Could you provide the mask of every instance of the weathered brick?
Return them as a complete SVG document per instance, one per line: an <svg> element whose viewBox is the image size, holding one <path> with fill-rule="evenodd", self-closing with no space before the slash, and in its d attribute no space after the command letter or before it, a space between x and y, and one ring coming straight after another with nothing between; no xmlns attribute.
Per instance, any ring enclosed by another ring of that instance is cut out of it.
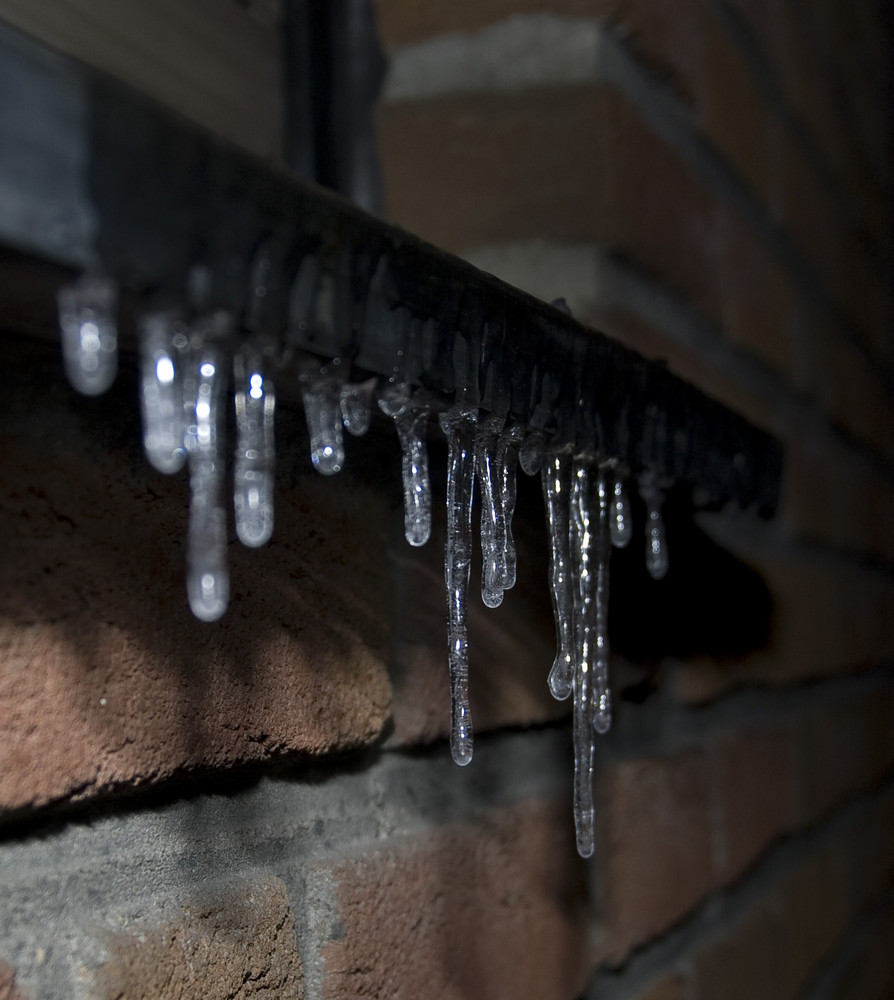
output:
<svg viewBox="0 0 894 1000"><path fill-rule="evenodd" d="M667 758L648 757L610 765L599 775L597 817L600 832L596 852L603 865L597 948L599 959L618 962L634 947L645 943L684 916L714 886L716 879L710 824L711 800L711 770L707 755L693 749Z"/></svg>
<svg viewBox="0 0 894 1000"><path fill-rule="evenodd" d="M762 901L751 907L734 922L721 924L715 933L697 946L693 960L694 970L694 985L693 1000L764 1000L776 1000L781 958L780 951L780 918L770 901Z"/></svg>
<svg viewBox="0 0 894 1000"><path fill-rule="evenodd" d="M0 959L0 1000L27 1000L27 998L20 988L16 983L16 973L12 966Z"/></svg>
<svg viewBox="0 0 894 1000"><path fill-rule="evenodd" d="M718 739L714 748L720 809L721 836L724 848L720 875L725 882L740 876L771 842L790 830L794 825L799 794L797 760L793 733L790 726L780 724L729 732Z"/></svg>
<svg viewBox="0 0 894 1000"><path fill-rule="evenodd" d="M879 896L886 891L894 878L894 856L890 847L894 840L894 788L889 784L871 800L868 808L860 813L849 825L844 835L845 842L842 852L842 860L848 892L850 912L857 914L868 904L872 906Z"/></svg>
<svg viewBox="0 0 894 1000"><path fill-rule="evenodd" d="M327 869L335 883L338 931L323 949L323 997L334 998L363 996L464 998L477 996L514 998L524 996L561 1000L580 993L588 971L582 864L574 853L567 803L530 803L484 814L463 824L456 824L333 862Z"/></svg>
<svg viewBox="0 0 894 1000"><path fill-rule="evenodd" d="M203 1000L213 997L247 1000L272 996L300 1000L305 996L302 966L285 886L279 879L267 876L253 883L189 903L178 918L161 926L146 925L108 936L105 942L108 958L95 974L92 995L99 1000Z"/></svg>

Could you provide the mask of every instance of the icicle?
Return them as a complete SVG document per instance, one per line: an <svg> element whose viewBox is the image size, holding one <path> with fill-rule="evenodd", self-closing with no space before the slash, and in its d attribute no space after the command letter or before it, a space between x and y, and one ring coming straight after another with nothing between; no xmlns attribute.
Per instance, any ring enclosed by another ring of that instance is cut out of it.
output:
<svg viewBox="0 0 894 1000"><path fill-rule="evenodd" d="M623 479L616 474L613 481L612 490L610 528L612 545L617 548L623 548L628 545L632 537L632 520L629 501Z"/></svg>
<svg viewBox="0 0 894 1000"><path fill-rule="evenodd" d="M573 585L569 553L570 458L567 454L557 453L550 456L543 465L542 478L548 525L550 550L550 586L557 633L557 653L549 674L548 683L552 695L559 700L564 700L572 694L573 642Z"/></svg>
<svg viewBox="0 0 894 1000"><path fill-rule="evenodd" d="M663 579L669 570L669 561L662 509L664 499L663 492L652 477L644 477L640 484L640 493L646 505L647 518L646 525L646 567L651 577L656 580Z"/></svg>
<svg viewBox="0 0 894 1000"><path fill-rule="evenodd" d="M189 339L171 310L157 310L142 317L140 324L141 392L144 449L149 462L160 472L168 474L176 472L183 466L186 456L182 364Z"/></svg>
<svg viewBox="0 0 894 1000"><path fill-rule="evenodd" d="M376 378L371 378L361 383L354 384L346 383L341 386L339 401L344 428L351 434L355 436L363 436L369 428L371 418L373 394L376 386Z"/></svg>
<svg viewBox="0 0 894 1000"><path fill-rule="evenodd" d="M236 533L242 543L250 548L264 545L272 535L274 520L273 502L275 450L274 431L275 393L272 381L265 374L260 352L246 345L236 352L233 359L235 388L234 397L237 438L234 467L234 505Z"/></svg>
<svg viewBox="0 0 894 1000"><path fill-rule="evenodd" d="M58 301L64 367L70 384L79 392L86 395L99 395L108 390L114 382L117 371L117 331L116 320L117 290L113 281L105 277L87 274L59 290Z"/></svg>
<svg viewBox="0 0 894 1000"><path fill-rule="evenodd" d="M466 619L466 602L470 571L472 540L472 522L471 511L475 472L474 443L477 410L463 403L457 403L450 409L440 414L439 421L448 443L447 508L447 540L445 558L445 575L448 609L448 642L451 691L451 753L456 764L465 765L471 762L473 739L468 693L468 641Z"/></svg>
<svg viewBox="0 0 894 1000"><path fill-rule="evenodd" d="M516 424L506 429L500 438L497 454L497 464L500 480L500 494L502 506L503 534L503 549L501 571L502 587L504 591L515 586L517 571L517 556L512 527L517 494L516 473L519 446L523 437L523 428Z"/></svg>
<svg viewBox="0 0 894 1000"><path fill-rule="evenodd" d="M186 383L196 389L187 404L189 408L187 438L191 494L187 549L187 587L190 606L195 616L204 621L215 621L226 611L229 594L227 554L226 512L222 501L225 463L219 440L225 375L221 369L220 356L214 345L198 343L195 352L191 376Z"/></svg>
<svg viewBox="0 0 894 1000"><path fill-rule="evenodd" d="M393 417L402 452L402 481L403 485L405 537L412 546L423 546L430 538L432 520L427 448L424 435L428 416L428 406L417 396L412 398L410 385L404 383L388 384L382 391L379 405L384 414Z"/></svg>
<svg viewBox="0 0 894 1000"><path fill-rule="evenodd" d="M520 446L518 456L519 464L526 475L532 476L540 472L544 462L545 436L541 432L535 431L525 436Z"/></svg>
<svg viewBox="0 0 894 1000"><path fill-rule="evenodd" d="M600 469L597 481L598 515L594 526L595 578L594 606L593 611L594 625L592 634L594 727L597 733L604 734L610 729L612 720L611 696L609 682L609 644L608 629L609 573L612 542L611 527L615 522L613 497L610 493L609 482L605 469Z"/></svg>
<svg viewBox="0 0 894 1000"><path fill-rule="evenodd" d="M499 607L503 598L503 564L505 548L505 523L503 517L502 493L498 469L495 468L499 438L504 421L503 417L492 414L479 422L476 429L474 448L481 503L480 518L480 532L482 559L482 574L481 593L484 604L491 608Z"/></svg>
<svg viewBox="0 0 894 1000"><path fill-rule="evenodd" d="M311 460L319 473L330 476L340 471L344 463L344 453L340 404L340 382L333 377L321 374L304 373L301 378L301 388L310 440Z"/></svg>

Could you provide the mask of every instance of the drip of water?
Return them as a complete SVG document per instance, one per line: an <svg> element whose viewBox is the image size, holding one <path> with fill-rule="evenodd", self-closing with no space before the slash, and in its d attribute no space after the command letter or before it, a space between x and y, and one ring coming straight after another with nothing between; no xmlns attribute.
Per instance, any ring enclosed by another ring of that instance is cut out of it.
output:
<svg viewBox="0 0 894 1000"><path fill-rule="evenodd" d="M504 421L503 417L492 414L479 421L476 429L474 446L476 467L481 500L480 531L482 558L482 572L481 595L485 605L493 609L502 603L503 593L505 542L505 523L503 515L502 490L497 459L498 444Z"/></svg>
<svg viewBox="0 0 894 1000"><path fill-rule="evenodd" d="M616 476L613 481L612 487L610 529L612 545L617 548L625 548L630 542L633 532L632 519L629 501L624 481L620 476Z"/></svg>
<svg viewBox="0 0 894 1000"><path fill-rule="evenodd" d="M323 374L306 373L301 376L301 389L310 440L311 460L317 471L324 475L332 475L340 471L344 463L344 453L340 399L340 384L337 379Z"/></svg>
<svg viewBox="0 0 894 1000"><path fill-rule="evenodd" d="M213 344L203 343L197 338L187 385L194 389L186 403L188 414L187 442L191 494L187 546L187 589L190 607L196 617L204 621L214 621L222 616L228 604L229 590L227 553L226 512L223 504L224 456L219 445L225 375L222 370L220 353Z"/></svg>
<svg viewBox="0 0 894 1000"><path fill-rule="evenodd" d="M569 548L570 530L569 525L571 473L571 463L568 454L554 453L545 461L542 471L542 479L550 545L550 587L557 634L557 653L548 678L549 689L557 700L566 700L572 693L574 654L573 631L573 583Z"/></svg>
<svg viewBox="0 0 894 1000"><path fill-rule="evenodd" d="M58 291L58 305L64 368L70 384L80 393L91 396L102 394L110 388L117 374L117 327L116 323L117 289L113 281L103 276L87 274Z"/></svg>
<svg viewBox="0 0 894 1000"><path fill-rule="evenodd" d="M526 435L520 445L518 455L519 464L526 475L532 476L540 472L544 462L545 446L545 437L541 432L533 431Z"/></svg>
<svg viewBox="0 0 894 1000"><path fill-rule="evenodd" d="M471 761L473 744L472 727L468 693L468 639L466 619L466 603L470 572L472 541L472 518L471 513L475 471L474 443L477 412L475 408L463 403L458 403L438 417L448 445L447 496L447 539L445 557L445 576L448 610L448 655L451 689L451 753L456 764L465 765Z"/></svg>
<svg viewBox="0 0 894 1000"><path fill-rule="evenodd" d="M517 494L516 474L519 447L524 435L523 429L520 425L514 424L507 428L500 437L497 452L497 466L499 474L500 500L502 507L503 533L502 574L501 586L504 591L510 589L515 585L517 573L517 555L512 526Z"/></svg>
<svg viewBox="0 0 894 1000"><path fill-rule="evenodd" d="M604 734L610 730L612 719L612 711L609 681L609 640L608 633L609 571L612 542L611 527L615 520L613 513L613 495L605 469L600 469L597 480L597 493L598 513L594 527L595 581L592 640L593 644L593 724L597 733Z"/></svg>
<svg viewBox="0 0 894 1000"><path fill-rule="evenodd" d="M183 387L183 362L189 340L175 313L169 310L156 310L141 317L139 334L141 367L141 394L144 450L149 461L155 469L166 474L174 473L182 467L186 459Z"/></svg>
<svg viewBox="0 0 894 1000"><path fill-rule="evenodd" d="M663 490L651 479L644 479L640 484L640 494L646 506L646 568L651 577L656 580L664 579L669 569L669 560L662 509L664 500Z"/></svg>
<svg viewBox="0 0 894 1000"><path fill-rule="evenodd" d="M275 394L273 383L265 373L260 352L246 344L234 354L233 363L235 387L234 398L237 438L234 466L234 505L236 533L242 543L250 548L264 545L272 535L274 520L273 494L274 490L275 447L274 434Z"/></svg>
<svg viewBox="0 0 894 1000"><path fill-rule="evenodd" d="M425 435L429 409L419 394L413 397L411 387L406 383L390 383L382 390L379 400L380 410L394 420L402 452L402 478L404 502L404 527L406 540L413 546L423 546L430 538L432 521L427 449Z"/></svg>
<svg viewBox="0 0 894 1000"><path fill-rule="evenodd" d="M339 400L343 424L345 429L354 436L362 436L368 431L371 419L373 394L376 386L376 378L371 378L357 384L345 383L341 386Z"/></svg>

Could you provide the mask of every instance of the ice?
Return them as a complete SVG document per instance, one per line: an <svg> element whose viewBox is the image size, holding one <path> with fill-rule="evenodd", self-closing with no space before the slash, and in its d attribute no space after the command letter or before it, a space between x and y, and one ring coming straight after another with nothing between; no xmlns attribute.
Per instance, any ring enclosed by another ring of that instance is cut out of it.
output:
<svg viewBox="0 0 894 1000"><path fill-rule="evenodd" d="M572 693L572 673L574 661L573 592L569 547L570 531L569 526L571 471L571 459L567 453L553 453L543 462L542 479L548 527L550 554L550 585L557 635L557 653L549 674L548 683L552 695L559 700L566 700Z"/></svg>
<svg viewBox="0 0 894 1000"><path fill-rule="evenodd" d="M620 476L615 475L612 486L610 529L612 545L617 548L625 548L629 543L632 537L632 519L629 501L624 481Z"/></svg>
<svg viewBox="0 0 894 1000"><path fill-rule="evenodd" d="M540 472L543 465L546 439L542 433L535 431L526 434L520 446L518 456L519 464L526 475L532 476Z"/></svg>
<svg viewBox="0 0 894 1000"><path fill-rule="evenodd" d="M159 308L144 315L139 323L139 336L141 363L141 394L144 450L149 461L155 469L166 474L174 473L182 467L186 459L183 384L182 370L188 342L185 328L175 311Z"/></svg>
<svg viewBox="0 0 894 1000"><path fill-rule="evenodd" d="M275 451L274 429L275 397L274 385L266 372L261 352L250 345L244 345L233 355L234 389L237 439L234 464L234 505L236 533L242 543L250 548L264 545L271 537L274 523L274 485Z"/></svg>
<svg viewBox="0 0 894 1000"><path fill-rule="evenodd" d="M306 372L301 375L301 387L306 419L310 438L311 460L317 471L324 475L332 475L340 471L344 463L344 453L340 396L340 381L328 374Z"/></svg>
<svg viewBox="0 0 894 1000"><path fill-rule="evenodd" d="M588 858L593 854L595 837L594 832L593 768L594 762L594 736L591 724L591 704L590 679L586 671L581 670L576 673L573 685L573 751L574 761L573 806L577 849L581 857Z"/></svg>
<svg viewBox="0 0 894 1000"><path fill-rule="evenodd" d="M662 509L664 498L663 491L651 477L644 477L640 484L640 494L646 506L646 569L654 580L662 580L669 570L669 560Z"/></svg>
<svg viewBox="0 0 894 1000"><path fill-rule="evenodd" d="M503 565L505 550L505 524L503 516L502 490L497 462L498 443L505 418L492 413L478 422L475 434L474 452L481 501L480 520L480 533L482 557L482 572L481 595L485 605L493 609L502 603L504 574Z"/></svg>
<svg viewBox="0 0 894 1000"><path fill-rule="evenodd" d="M468 640L466 618L466 604L470 573L472 541L472 500L475 471L474 445L477 409L461 402L440 414L439 421L448 443L447 500L447 537L445 557L445 576L448 610L448 656L451 691L451 753L456 764L467 765L472 759L473 735L468 693Z"/></svg>
<svg viewBox="0 0 894 1000"><path fill-rule="evenodd" d="M117 374L117 326L116 322L117 290L115 283L108 277L87 273L72 283L61 288L58 294L58 303L64 368L70 384L80 393L91 396L102 394L110 388Z"/></svg>
<svg viewBox="0 0 894 1000"><path fill-rule="evenodd" d="M611 696L609 682L609 638L608 634L609 574L612 543L611 526L614 522L614 493L605 469L600 469L597 479L597 493L598 514L594 526L595 571L596 575L593 612L594 624L592 635L593 651L593 726L602 735L610 730L612 719Z"/></svg>
<svg viewBox="0 0 894 1000"><path fill-rule="evenodd" d="M226 513L223 503L223 491L225 463L220 437L226 375L223 371L221 352L212 344L199 342L194 350L188 384L195 387L189 406L187 441L191 492L187 547L187 588L189 603L193 614L201 620L210 622L220 618L226 610L229 594L227 555Z"/></svg>
<svg viewBox="0 0 894 1000"><path fill-rule="evenodd" d="M503 537L503 551L501 565L502 587L504 591L515 586L517 571L517 556L512 527L517 495L516 473L518 462L518 451L524 435L523 428L516 424L509 427L501 434L498 445L496 465L499 473L500 496L502 507Z"/></svg>
<svg viewBox="0 0 894 1000"><path fill-rule="evenodd" d="M419 394L413 395L411 387L405 383L390 383L382 389L379 401L380 409L394 420L402 452L402 478L404 502L404 522L406 539L413 546L423 546L430 538L432 519L427 447L424 439L429 410L427 405Z"/></svg>
<svg viewBox="0 0 894 1000"><path fill-rule="evenodd" d="M365 434L370 426L373 396L376 385L376 378L370 378L358 384L345 383L341 386L339 398L341 414L344 427L349 433L355 436L361 436Z"/></svg>

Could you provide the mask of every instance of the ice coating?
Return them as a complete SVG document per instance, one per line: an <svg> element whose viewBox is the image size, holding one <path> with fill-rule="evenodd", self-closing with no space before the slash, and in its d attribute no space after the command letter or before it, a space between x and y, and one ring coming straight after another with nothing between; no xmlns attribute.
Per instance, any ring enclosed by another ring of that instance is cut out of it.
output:
<svg viewBox="0 0 894 1000"><path fill-rule="evenodd" d="M411 387L405 383L392 383L383 388L379 401L380 409L394 420L402 452L402 479L404 503L404 526L406 539L413 546L423 546L430 538L432 521L431 508L431 494L428 466L428 454L425 437L428 414L428 407L418 395L413 397Z"/></svg>
<svg viewBox="0 0 894 1000"><path fill-rule="evenodd" d="M210 622L220 618L227 608L229 593L227 554L226 512L223 503L223 491L225 464L220 439L223 391L226 377L221 367L221 356L213 344L199 344L194 349L187 385L195 387L188 404L188 426L186 438L188 450L190 485L190 504L187 547L187 588L189 603L193 614L201 620Z"/></svg>
<svg viewBox="0 0 894 1000"><path fill-rule="evenodd" d="M447 496L447 537L445 557L445 577L448 611L448 657L451 692L451 719L450 740L452 757L457 764L466 765L471 761L473 744L472 726L468 693L468 640L466 618L466 604L470 573L472 541L472 500L475 472L475 428L478 410L464 403L457 403L438 417L448 445Z"/></svg>
<svg viewBox="0 0 894 1000"><path fill-rule="evenodd" d="M629 543L633 535L632 519L629 500L623 478L616 474L613 479L612 486L610 528L612 546L619 548L625 548Z"/></svg>
<svg viewBox="0 0 894 1000"><path fill-rule="evenodd" d="M481 595L485 605L493 609L502 603L503 595L505 540L505 523L503 515L502 489L498 464L497 450L504 418L491 414L478 422L475 434L475 461L481 501L480 520L480 534L482 558L482 572Z"/></svg>
<svg viewBox="0 0 894 1000"><path fill-rule="evenodd" d="M141 369L141 400L144 450L148 460L159 472L170 474L179 470L186 460L182 366L188 341L182 324L172 310L157 310L142 316L139 325L140 365Z"/></svg>
<svg viewBox="0 0 894 1000"><path fill-rule="evenodd" d="M318 373L304 373L301 378L301 389L310 440L311 460L317 471L324 475L332 475L340 471L344 463L344 453L340 396L340 382L331 376Z"/></svg>
<svg viewBox="0 0 894 1000"><path fill-rule="evenodd" d="M359 383L345 383L340 387L339 401L344 429L354 436L363 436L369 428L371 419L373 396L376 384L376 378L371 378Z"/></svg>
<svg viewBox="0 0 894 1000"><path fill-rule="evenodd" d="M662 509L664 498L662 489L650 478L644 478L640 484L640 494L646 506L646 568L651 577L656 580L662 580L669 570L669 560Z"/></svg>
<svg viewBox="0 0 894 1000"><path fill-rule="evenodd" d="M273 383L266 373L260 352L245 345L234 354L233 363L235 389L234 394L237 439L234 462L234 508L236 533L242 543L249 547L260 547L271 538L274 522L274 484L275 450L274 431L275 393Z"/></svg>
<svg viewBox="0 0 894 1000"><path fill-rule="evenodd" d="M545 459L542 470L542 480L547 518L550 553L550 587L557 634L557 653L549 674L548 683L552 695L559 700L566 700L572 693L572 673L574 661L573 604L573 583L569 549L570 531L569 523L571 474L571 457L564 453L553 453Z"/></svg>
<svg viewBox="0 0 894 1000"><path fill-rule="evenodd" d="M58 305L64 368L70 384L80 393L91 396L102 394L110 388L116 378L118 349L116 316L117 300L117 287L110 278L94 274L87 274L58 290Z"/></svg>
<svg viewBox="0 0 894 1000"><path fill-rule="evenodd" d="M610 526L614 523L613 500L614 493L605 469L600 469L597 478L596 498L597 502L597 516L593 525L595 565L595 591L593 595L592 661L593 665L593 726L600 735L609 731L612 720L611 697L609 683L609 638L608 634L609 574L612 543Z"/></svg>
<svg viewBox="0 0 894 1000"><path fill-rule="evenodd" d="M512 528L512 522L516 505L517 491L516 475L518 462L518 451L524 435L523 428L519 425L512 425L504 430L499 439L497 454L497 466L499 474L500 498L502 506L503 534L503 550L501 564L502 587L504 591L510 589L515 585L517 573L517 553Z"/></svg>

